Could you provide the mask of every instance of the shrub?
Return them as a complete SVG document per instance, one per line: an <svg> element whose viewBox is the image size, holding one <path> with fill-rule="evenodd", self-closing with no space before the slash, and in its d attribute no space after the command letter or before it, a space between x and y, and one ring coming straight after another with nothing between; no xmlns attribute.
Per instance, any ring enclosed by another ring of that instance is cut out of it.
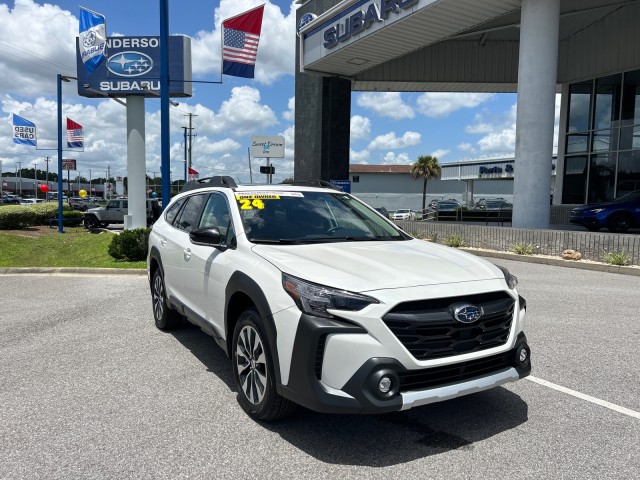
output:
<svg viewBox="0 0 640 480"><path fill-rule="evenodd" d="M615 251L609 252L604 254L604 260L607 264L620 266L624 266L629 264L630 256L628 252L624 251Z"/></svg>
<svg viewBox="0 0 640 480"><path fill-rule="evenodd" d="M146 228L139 228L135 229L122 231L120 234L114 236L108 248L108 252L114 259L124 261L142 261L146 259L147 255L150 229Z"/></svg>
<svg viewBox="0 0 640 480"><path fill-rule="evenodd" d="M17 205L13 206L6 206L0 209L0 229L20 229L29 227L37 224L36 220L37 216L35 211L30 207L25 207Z"/></svg>
<svg viewBox="0 0 640 480"><path fill-rule="evenodd" d="M451 234L444 238L444 244L451 247L461 247L465 245L465 242L463 237L459 234Z"/></svg>
<svg viewBox="0 0 640 480"><path fill-rule="evenodd" d="M35 212L36 216L36 225L46 225L51 218L57 217L58 213L58 202L49 202L47 203L40 203L26 208L30 209ZM64 214L66 217L66 211L70 208L67 203L62 205L65 210Z"/></svg>
<svg viewBox="0 0 640 480"><path fill-rule="evenodd" d="M532 244L518 243L514 243L511 247L511 251L514 253L521 255L533 255L535 251L536 247Z"/></svg>

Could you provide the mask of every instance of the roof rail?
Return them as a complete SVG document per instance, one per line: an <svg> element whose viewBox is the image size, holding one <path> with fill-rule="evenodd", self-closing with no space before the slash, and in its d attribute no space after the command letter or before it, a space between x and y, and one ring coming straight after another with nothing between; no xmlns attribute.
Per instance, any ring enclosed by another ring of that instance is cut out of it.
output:
<svg viewBox="0 0 640 480"><path fill-rule="evenodd" d="M329 188L340 191L340 189L333 184L327 181L319 179L312 179L314 180L300 181L296 181L286 184L292 185L299 186L320 187Z"/></svg>
<svg viewBox="0 0 640 480"><path fill-rule="evenodd" d="M195 189L209 187L218 187L235 188L238 186L231 176L213 176L189 181L181 188L181 192L183 192Z"/></svg>

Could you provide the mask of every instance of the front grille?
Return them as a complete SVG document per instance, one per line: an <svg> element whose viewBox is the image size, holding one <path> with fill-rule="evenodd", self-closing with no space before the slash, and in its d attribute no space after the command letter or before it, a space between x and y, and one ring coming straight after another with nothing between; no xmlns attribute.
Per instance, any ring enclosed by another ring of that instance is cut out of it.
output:
<svg viewBox="0 0 640 480"><path fill-rule="evenodd" d="M402 392L432 388L460 382L502 371L513 366L513 352L509 351L501 354L451 365L418 370L399 372L400 384L399 391Z"/></svg>
<svg viewBox="0 0 640 480"><path fill-rule="evenodd" d="M491 292L461 297L450 297L402 303L398 305L383 317L383 321L410 353L418 360L428 360L480 351L502 345L507 342L514 312L515 300L505 292ZM469 324L461 323L454 318L450 306L458 301L482 307L484 313L478 321Z"/></svg>

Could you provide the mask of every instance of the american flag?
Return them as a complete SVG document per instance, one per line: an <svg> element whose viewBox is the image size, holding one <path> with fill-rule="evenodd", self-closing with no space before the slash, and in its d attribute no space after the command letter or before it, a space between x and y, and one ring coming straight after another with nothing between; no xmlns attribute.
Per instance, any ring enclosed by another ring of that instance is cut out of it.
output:
<svg viewBox="0 0 640 480"><path fill-rule="evenodd" d="M68 148L83 148L83 135L82 126L76 122L67 117L67 140Z"/></svg>
<svg viewBox="0 0 640 480"><path fill-rule="evenodd" d="M223 21L222 23L223 33L222 44L223 74L248 78L254 78L254 72L263 15L264 5L249 11Z"/></svg>
<svg viewBox="0 0 640 480"><path fill-rule="evenodd" d="M256 61L259 40L260 36L238 30L230 29L224 29L223 56L223 60L254 65Z"/></svg>

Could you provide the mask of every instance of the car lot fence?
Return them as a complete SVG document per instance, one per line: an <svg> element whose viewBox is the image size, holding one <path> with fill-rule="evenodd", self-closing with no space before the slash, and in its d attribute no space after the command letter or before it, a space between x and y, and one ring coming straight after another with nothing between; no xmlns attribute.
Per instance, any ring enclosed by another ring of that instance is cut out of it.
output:
<svg viewBox="0 0 640 480"><path fill-rule="evenodd" d="M628 252L630 264L635 265L640 264L640 235L573 231L530 229L494 226L472 225L461 223L443 223L427 221L420 222L410 221L398 221L397 224L404 230L413 235L425 238L433 238L438 242L451 235L461 235L465 242L465 246L473 248L481 248L500 251L511 251L513 244L529 244L534 245L536 254L560 256L564 250L571 249L580 252L584 260L601 261L606 253L620 251Z"/></svg>

